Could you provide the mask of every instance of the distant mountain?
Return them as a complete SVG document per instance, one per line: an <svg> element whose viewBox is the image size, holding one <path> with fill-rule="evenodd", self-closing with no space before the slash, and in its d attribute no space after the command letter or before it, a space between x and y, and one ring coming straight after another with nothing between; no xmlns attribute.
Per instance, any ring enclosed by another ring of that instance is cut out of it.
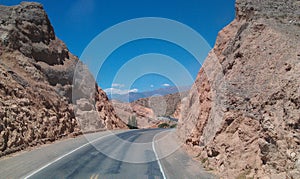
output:
<svg viewBox="0 0 300 179"><path fill-rule="evenodd" d="M169 86L171 87L167 87L158 89L152 91L140 92L132 92L125 94L107 94L108 98L110 99L117 100L123 102L132 102L142 98L145 98L153 96L164 96L170 94L187 91L190 90L191 86L183 86L179 87L173 86Z"/></svg>

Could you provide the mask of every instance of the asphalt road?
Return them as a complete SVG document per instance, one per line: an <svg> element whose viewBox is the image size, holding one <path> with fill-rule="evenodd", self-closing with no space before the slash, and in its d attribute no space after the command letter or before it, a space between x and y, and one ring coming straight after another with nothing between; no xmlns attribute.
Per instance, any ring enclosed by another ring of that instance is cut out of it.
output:
<svg viewBox="0 0 300 179"><path fill-rule="evenodd" d="M141 129L143 130L120 131L113 134L109 132L102 132L94 134L90 134L74 139L70 139L45 146L29 152L24 152L12 157L8 157L0 160L0 178L90 178L94 179L101 178L116 178L129 179L142 178L153 179L176 178L215 178L206 172L199 166L199 162L194 161L179 148L173 134L175 130L155 129Z"/></svg>

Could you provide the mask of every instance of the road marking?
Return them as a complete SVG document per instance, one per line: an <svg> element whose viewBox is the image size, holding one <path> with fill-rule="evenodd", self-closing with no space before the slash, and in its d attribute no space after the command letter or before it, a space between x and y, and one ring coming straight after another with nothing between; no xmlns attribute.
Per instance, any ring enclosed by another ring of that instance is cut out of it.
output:
<svg viewBox="0 0 300 179"><path fill-rule="evenodd" d="M91 175L90 179L98 179L99 175L100 174L95 174Z"/></svg>
<svg viewBox="0 0 300 179"><path fill-rule="evenodd" d="M98 179L99 175L98 173L97 176L96 174L94 179Z"/></svg>
<svg viewBox="0 0 300 179"><path fill-rule="evenodd" d="M164 132L159 132L161 133L156 134L153 138L152 145L153 150L157 161L161 172L163 176L163 179L167 179L163 169L162 164L161 164L157 153L155 149L155 137L159 134ZM165 132L167 131L163 131Z"/></svg>
<svg viewBox="0 0 300 179"><path fill-rule="evenodd" d="M94 174L92 175L91 175L90 179L94 179L95 174Z"/></svg>
<svg viewBox="0 0 300 179"><path fill-rule="evenodd" d="M104 138L105 137L107 137L115 134L116 133L111 133L111 134L103 136L99 138L93 140L73 150L65 154L60 157L59 157L52 161L40 168L34 171L28 175L23 178L25 179L29 179L27 178L31 177L42 170L56 162L67 156L80 149L86 146L95 142Z"/></svg>

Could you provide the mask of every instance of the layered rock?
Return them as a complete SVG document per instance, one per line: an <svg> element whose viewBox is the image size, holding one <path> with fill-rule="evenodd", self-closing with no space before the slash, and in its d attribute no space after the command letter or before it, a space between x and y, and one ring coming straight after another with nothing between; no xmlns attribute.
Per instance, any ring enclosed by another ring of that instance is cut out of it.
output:
<svg viewBox="0 0 300 179"><path fill-rule="evenodd" d="M96 99L96 109L98 112L101 120L103 120L106 128L109 129L127 128L126 124L117 116L117 114L114 109L112 104L108 99L105 92L100 88L98 87Z"/></svg>
<svg viewBox="0 0 300 179"><path fill-rule="evenodd" d="M170 125L176 125L176 119L180 113L180 109L176 106L180 106L183 99L187 96L188 92L177 92L179 93L168 94L164 96L154 96L146 98L141 98L137 100L130 103L121 102L114 99L112 102L117 114L123 121L127 123L130 117L135 116L137 120L138 128L158 128L159 124L166 123ZM170 117L174 119L170 121Z"/></svg>
<svg viewBox="0 0 300 179"><path fill-rule="evenodd" d="M187 99L181 107L180 122L178 129L178 135L198 156L205 166L214 170L218 174L225 178L246 177L261 177L266 176L284 178L300 178L300 172L300 67L300 5L298 1L294 0L283 1L279 0L272 1L248 0L236 0L236 19L219 33L215 46L208 56L200 71Z"/></svg>
<svg viewBox="0 0 300 179"><path fill-rule="evenodd" d="M175 114L176 109L179 109L179 107L183 99L187 96L188 92L176 92L178 93L169 94L162 96L154 96L146 98L142 98L132 102L132 104L137 104L143 106L147 108L151 108L156 116L167 116L174 117L174 112Z"/></svg>
<svg viewBox="0 0 300 179"><path fill-rule="evenodd" d="M136 117L137 122L137 126L134 127L143 128L149 128L158 127L156 126L160 123L159 122L156 118L152 109L138 104L128 103L113 100L112 103L118 117L122 119L122 121L123 121L128 124L128 119L134 116Z"/></svg>
<svg viewBox="0 0 300 179"><path fill-rule="evenodd" d="M70 135L76 135L82 132L83 126L82 122L76 119L78 108L89 111L93 111L94 115L98 116L95 129L102 128L114 128L125 127L125 124L116 117L111 105L108 101L103 91L97 86L93 80L92 86L79 86L84 89L89 87L93 93L87 99L85 96L75 95L82 98L84 99L76 99L72 98L72 92L78 88L74 88L73 80L75 68L79 68L86 69L83 73L78 73L82 80L86 76L91 76L82 63L79 62L78 58L71 54L63 42L56 37L47 15L40 4L36 3L21 3L20 5L8 7L6 6L0 6L0 94L0 156L35 145L55 140L62 137ZM74 99L74 106L71 99Z"/></svg>

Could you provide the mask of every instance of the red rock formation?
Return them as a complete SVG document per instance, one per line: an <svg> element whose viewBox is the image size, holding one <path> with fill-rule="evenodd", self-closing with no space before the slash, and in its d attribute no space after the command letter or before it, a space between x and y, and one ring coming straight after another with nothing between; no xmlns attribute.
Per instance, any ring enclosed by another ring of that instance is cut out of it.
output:
<svg viewBox="0 0 300 179"><path fill-rule="evenodd" d="M108 99L104 91L100 88L98 88L98 96L96 96L96 102L97 110L100 116L100 118L104 120L104 123L107 129L114 129L123 128L127 128L126 124L118 117L112 104Z"/></svg>
<svg viewBox="0 0 300 179"><path fill-rule="evenodd" d="M117 118L103 91L95 86L94 79L90 87L95 94L91 96L93 100L78 99L79 103L75 100L76 105L72 105L73 75L76 65L83 68L84 66L78 59L70 53L64 43L56 37L47 15L40 4L26 2L19 5L10 7L0 6L0 96L0 156L33 146L60 138L71 134L76 135L82 132L84 128L83 124L76 120L74 110L83 109L80 114L88 116L87 112L97 116L99 120L94 122L94 129L103 128L110 129L127 127L124 123ZM87 70L80 77L91 76ZM90 101L96 102L97 110L95 109L94 104ZM77 119L81 116L77 114Z"/></svg>
<svg viewBox="0 0 300 179"><path fill-rule="evenodd" d="M284 178L300 178L300 70L300 6L298 1L294 0L283 1L277 0L273 1L269 0L262 1L258 0L237 0L236 5L236 19L219 33L215 46L207 58L199 73L187 100L181 108L182 113L178 130L179 137L190 147L191 151L195 152L206 167L213 169L215 173L225 178L246 177L261 177L266 176Z"/></svg>
<svg viewBox="0 0 300 179"><path fill-rule="evenodd" d="M180 105L181 101L187 96L188 92L186 91L184 92L179 92L162 96L154 96L146 98L142 98L132 102L132 104L137 104L143 106L147 108L151 108L156 116L172 116L172 118L174 114L177 106Z"/></svg>
<svg viewBox="0 0 300 179"><path fill-rule="evenodd" d="M174 117L174 114L179 115L180 113L178 107L176 112L176 107L180 105L183 98L187 96L188 92L182 92L178 93L169 94L164 96L154 96L146 98L141 98L137 100L130 103L121 102L114 100L112 102L117 114L124 122L128 123L128 118L134 115L136 117L138 125L137 127L142 128L157 128L159 124L163 123L167 123L171 125L176 124L176 122L168 120L159 119L159 117L166 116L170 117Z"/></svg>
<svg viewBox="0 0 300 179"><path fill-rule="evenodd" d="M114 100L112 102L113 106L116 111L117 116L121 118L125 123L128 123L128 119L133 116L135 116L137 120L137 122L138 128L152 128L158 124L159 124L159 122L156 118L152 109L138 104L128 103L121 102Z"/></svg>

